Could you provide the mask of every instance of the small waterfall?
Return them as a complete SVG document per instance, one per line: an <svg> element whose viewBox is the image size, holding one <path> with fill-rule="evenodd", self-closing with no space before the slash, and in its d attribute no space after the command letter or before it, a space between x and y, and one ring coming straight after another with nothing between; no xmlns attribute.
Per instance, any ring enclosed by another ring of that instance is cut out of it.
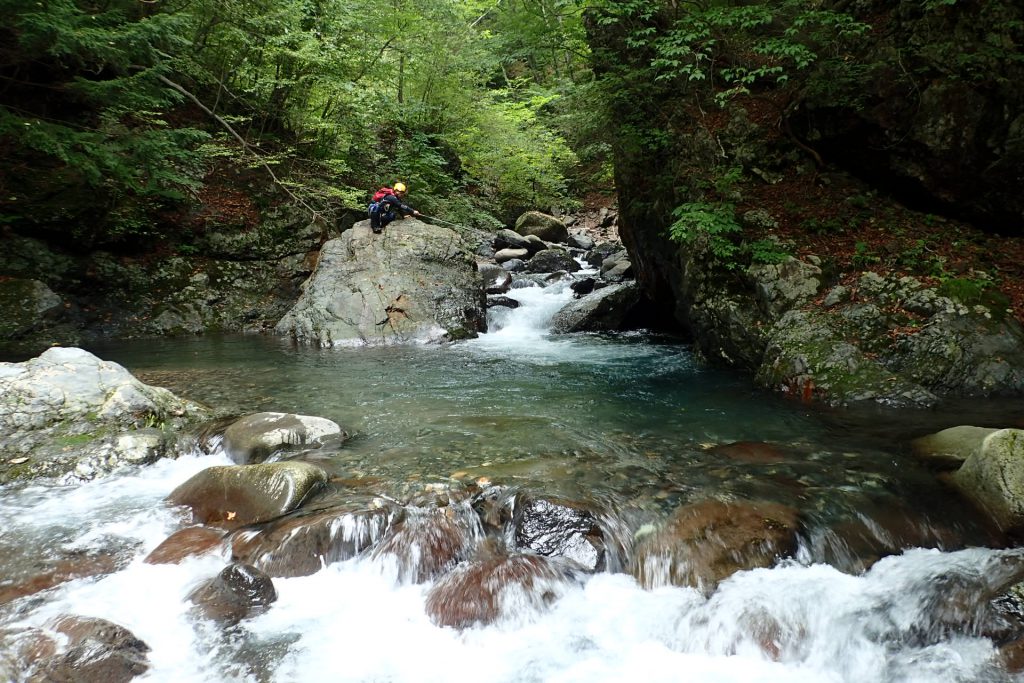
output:
<svg viewBox="0 0 1024 683"><path fill-rule="evenodd" d="M519 307L494 306L488 309L488 332L471 343L481 350L535 353L546 344L552 317L572 299L571 279L567 276L541 286L532 280L516 280L518 285L503 295L518 302Z"/></svg>

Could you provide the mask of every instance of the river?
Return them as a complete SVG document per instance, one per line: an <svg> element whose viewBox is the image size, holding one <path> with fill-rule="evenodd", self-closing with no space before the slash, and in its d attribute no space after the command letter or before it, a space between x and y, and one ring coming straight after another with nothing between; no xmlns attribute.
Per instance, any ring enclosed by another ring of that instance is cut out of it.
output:
<svg viewBox="0 0 1024 683"><path fill-rule="evenodd" d="M1017 681L998 666L986 607L992 576L1020 553L1000 545L984 522L908 451L910 438L958 423L1000 422L1003 407L975 404L951 413L819 410L753 389L748 377L707 367L680 341L647 333L551 336L546 323L572 293L562 284L511 290L521 308L492 310L490 334L452 345L314 349L263 335L114 342L87 347L97 356L120 363L146 382L240 414L268 410L323 416L341 424L353 436L326 466L337 476L385 482L389 495L437 484L484 481L538 494L588 501L612 512L627 536L689 502L707 499L770 501L796 507L802 519L798 550L776 566L735 573L711 593L665 585L645 589L623 571L601 571L565 587L550 605L507 610L496 623L459 630L434 625L423 607L431 584L405 581L391 567L366 555L329 565L310 576L273 579L279 597L269 610L225 631L195 616L184 599L195 585L223 569L225 557L204 556L173 565L146 564L141 559L184 523L182 513L163 502L171 490L205 467L231 463L222 452L192 454L72 487L46 483L0 489L0 576L20 577L52 558L117 549L125 558L114 574L74 580L0 607L0 629L36 626L65 613L106 618L128 628L151 647L145 681L576 682L851 682ZM952 592L971 609L950 609ZM765 623L775 646L765 648Z"/></svg>

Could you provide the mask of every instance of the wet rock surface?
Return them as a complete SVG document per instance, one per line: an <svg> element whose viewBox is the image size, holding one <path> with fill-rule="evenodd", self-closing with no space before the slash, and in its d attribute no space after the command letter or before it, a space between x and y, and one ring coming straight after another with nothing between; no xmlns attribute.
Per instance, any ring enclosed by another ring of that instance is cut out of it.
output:
<svg viewBox="0 0 1024 683"><path fill-rule="evenodd" d="M713 592L720 581L741 570L772 566L777 560L788 556L797 549L798 511L791 507L763 501L723 502L709 500L680 507L660 528L653 529L638 540L630 571L645 588L666 585L692 586L708 593Z"/></svg>
<svg viewBox="0 0 1024 683"><path fill-rule="evenodd" d="M550 557L562 557L572 561L589 571L603 571L607 565L605 544L602 531L594 514L581 505L561 500L522 496L516 501L512 522L516 547Z"/></svg>
<svg viewBox="0 0 1024 683"><path fill-rule="evenodd" d="M66 639L66 644L55 647L53 655L46 653L50 648L43 646L40 658L33 663L29 680L65 683L123 683L143 674L149 669L148 654L150 647L122 626L102 619L73 616L64 616L52 623L52 629Z"/></svg>
<svg viewBox="0 0 1024 683"><path fill-rule="evenodd" d="M251 565L236 562L229 565L214 578L198 587L189 594L188 598L196 607L201 616L224 626L232 626L244 619L266 610L277 598L277 593L271 578Z"/></svg>
<svg viewBox="0 0 1024 683"><path fill-rule="evenodd" d="M175 532L161 543L145 557L144 562L152 564L176 564L187 558L218 551L221 547L224 537L223 531L206 527L189 527Z"/></svg>
<svg viewBox="0 0 1024 683"><path fill-rule="evenodd" d="M232 556L235 560L251 564L273 577L309 576L330 564L355 557L375 546L390 527L393 519L399 512L393 505L379 500L357 500L336 503L320 502L265 524L239 531L231 536Z"/></svg>
<svg viewBox="0 0 1024 683"><path fill-rule="evenodd" d="M348 438L347 432L334 422L321 417L273 412L264 412L244 416L231 423L223 432L223 448L236 464L260 463L267 459L269 455L303 446L320 446L329 438L336 447Z"/></svg>
<svg viewBox="0 0 1024 683"><path fill-rule="evenodd" d="M327 481L327 474L318 466L296 461L233 466L215 466L199 472L168 495L168 503L189 507L194 522L226 529L231 529L276 518L299 507L305 499L318 491Z"/></svg>
<svg viewBox="0 0 1024 683"><path fill-rule="evenodd" d="M482 546L477 557L442 577L429 590L426 601L426 612L437 625L461 628L492 623L506 613L521 614L523 610L541 610L548 606L569 587L578 583L581 573L575 566L563 560L531 554L509 553L496 542L489 542Z"/></svg>

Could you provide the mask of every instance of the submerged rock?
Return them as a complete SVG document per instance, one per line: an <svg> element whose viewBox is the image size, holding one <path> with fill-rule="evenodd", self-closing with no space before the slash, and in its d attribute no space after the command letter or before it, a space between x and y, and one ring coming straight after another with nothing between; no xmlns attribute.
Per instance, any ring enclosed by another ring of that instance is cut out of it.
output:
<svg viewBox="0 0 1024 683"><path fill-rule="evenodd" d="M307 499L321 489L328 479L324 470L312 464L296 461L233 466L217 466L201 471L172 491L167 499L171 504L189 507L192 513L192 520L197 523L229 529L277 518L297 508Z"/></svg>
<svg viewBox="0 0 1024 683"><path fill-rule="evenodd" d="M0 605L49 589L71 580L110 574L128 564L130 559L114 552L92 553L72 552L66 556L40 564L32 574L24 577L6 576L0 589Z"/></svg>
<svg viewBox="0 0 1024 683"><path fill-rule="evenodd" d="M189 557L213 552L219 548L224 538L224 531L203 527L190 527L177 531L162 542L144 559L144 563L155 564L176 564Z"/></svg>
<svg viewBox="0 0 1024 683"><path fill-rule="evenodd" d="M446 572L468 556L481 536L480 522L469 505L448 505L440 508L407 507L400 518L396 521L387 535L373 550L372 557L394 563L399 581L419 583L432 579Z"/></svg>
<svg viewBox="0 0 1024 683"><path fill-rule="evenodd" d="M485 296L473 254L454 230L427 224L415 219L393 221L379 236L370 232L368 220L358 223L339 238L325 243L315 270L306 283L301 297L275 327L277 333L291 336L298 341L324 346L339 344L376 344L450 340L474 337L485 328Z"/></svg>

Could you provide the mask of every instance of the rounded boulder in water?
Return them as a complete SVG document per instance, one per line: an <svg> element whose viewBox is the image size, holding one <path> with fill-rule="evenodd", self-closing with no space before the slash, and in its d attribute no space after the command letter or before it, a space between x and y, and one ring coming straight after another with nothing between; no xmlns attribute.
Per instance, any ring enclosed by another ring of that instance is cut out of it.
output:
<svg viewBox="0 0 1024 683"><path fill-rule="evenodd" d="M103 619L74 616L63 616L52 623L52 629L66 637L66 650L36 662L34 667L36 674L27 680L54 681L74 681L78 683L125 683L146 672L150 667L148 659L149 646L124 627Z"/></svg>
<svg viewBox="0 0 1024 683"><path fill-rule="evenodd" d="M492 539L482 545L476 559L460 566L440 579L428 592L425 610L436 625L461 628L492 623L505 615L521 615L524 610L538 611L547 607L556 600L570 587L578 583L582 574L575 564L560 558L552 558L526 553L509 553Z"/></svg>
<svg viewBox="0 0 1024 683"><path fill-rule="evenodd" d="M198 473L172 491L167 498L170 503L190 507L194 523L229 529L277 518L297 508L326 484L327 476L324 470L314 465L297 460L249 465L210 467Z"/></svg>
<svg viewBox="0 0 1024 683"><path fill-rule="evenodd" d="M219 575L201 585L190 594L188 599L195 604L202 616L227 626L236 624L244 618L257 614L277 600L277 592L270 577L250 565L235 562L222 570Z"/></svg>
<svg viewBox="0 0 1024 683"><path fill-rule="evenodd" d="M263 461L274 452L300 446L321 446L328 437L342 442L349 436L339 425L332 421L321 417L273 412L262 412L245 416L230 424L224 431L224 449L232 460L239 464L256 463Z"/></svg>

